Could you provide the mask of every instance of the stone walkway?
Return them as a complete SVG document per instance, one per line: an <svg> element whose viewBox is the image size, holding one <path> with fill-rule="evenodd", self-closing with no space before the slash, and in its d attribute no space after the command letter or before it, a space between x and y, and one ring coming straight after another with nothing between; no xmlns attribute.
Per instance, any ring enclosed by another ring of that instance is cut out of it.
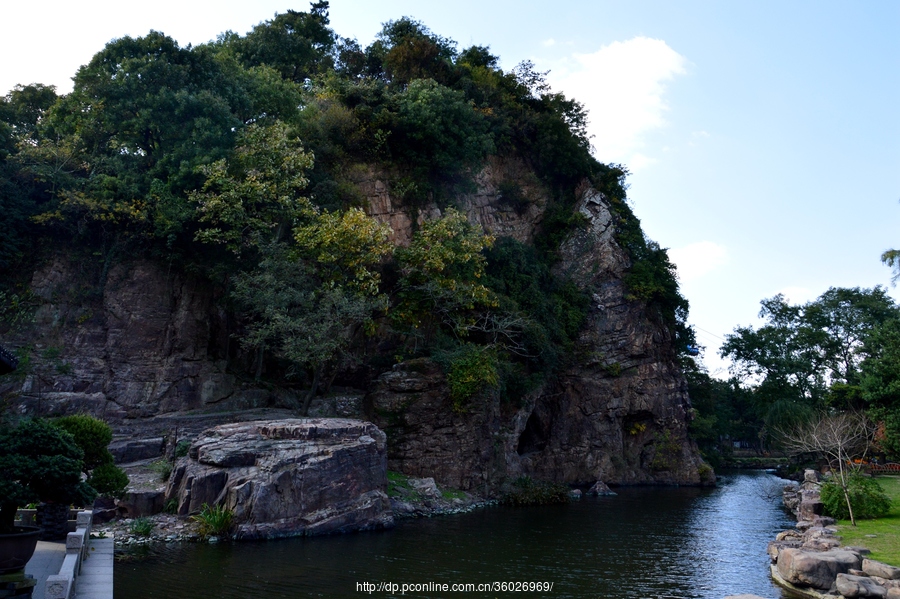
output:
<svg viewBox="0 0 900 599"><path fill-rule="evenodd" d="M112 537L104 539L90 539L89 544L89 555L83 562L80 576L76 579L75 599L113 599L113 558L114 542ZM66 554L64 542L47 542L39 541L33 556L26 566L25 573L34 576L37 581L33 594L33 599L44 599L45 584L49 576L58 574Z"/></svg>
<svg viewBox="0 0 900 599"><path fill-rule="evenodd" d="M76 580L75 599L113 599L114 538L90 539L88 556L83 562L80 576Z"/></svg>
<svg viewBox="0 0 900 599"><path fill-rule="evenodd" d="M44 599L44 592L47 579L51 575L58 574L66 553L65 541L55 542L39 541L34 554L27 564L25 570L26 574L32 575L37 581L33 594L33 599Z"/></svg>

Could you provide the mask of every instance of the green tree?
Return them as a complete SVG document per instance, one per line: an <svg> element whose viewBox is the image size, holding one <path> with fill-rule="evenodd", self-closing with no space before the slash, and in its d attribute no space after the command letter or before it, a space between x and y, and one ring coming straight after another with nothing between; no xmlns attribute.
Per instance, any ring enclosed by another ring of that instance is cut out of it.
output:
<svg viewBox="0 0 900 599"><path fill-rule="evenodd" d="M425 223L414 235L409 247L396 249L395 254L400 270L400 278L397 294L397 304L393 310L395 319L425 334L426 342L439 327L457 337L465 337L476 323L475 308L496 306L496 298L482 281L485 273L486 259L482 251L492 246L494 239L470 225L465 215L450 208L443 217Z"/></svg>
<svg viewBox="0 0 900 599"><path fill-rule="evenodd" d="M39 501L51 501L56 503L86 505L92 503L97 492L81 480L83 452L78 446L71 435L42 420L35 419L20 422L17 426L0 428L0 505L0 533L12 533L16 511L20 506Z"/></svg>
<svg viewBox="0 0 900 599"><path fill-rule="evenodd" d="M241 131L234 154L228 159L222 159L200 169L206 179L201 189L190 194L190 199L197 204L201 226L195 238L202 242L222 244L237 255L249 247L254 247L280 240L297 220L312 215L314 209L308 199L301 195L307 184L305 172L312 167L313 157L308 153L304 152L298 140L290 138L286 124L277 123L267 126L251 125Z"/></svg>
<svg viewBox="0 0 900 599"><path fill-rule="evenodd" d="M827 404L840 408L859 408L862 392L859 387L861 364L877 345L872 340L875 331L897 313L897 307L882 288L877 287L872 290L831 288L814 301L801 305L789 305L781 295L763 301L760 316L768 322L760 328L738 327L721 348L721 355L733 360L733 373L742 380L752 385L759 415L770 425L786 426L791 419L797 420L809 416L809 410L822 408Z"/></svg>
<svg viewBox="0 0 900 599"><path fill-rule="evenodd" d="M357 294L374 297L379 294L380 274L377 270L384 258L392 251L393 247L389 240L390 227L367 216L361 209L352 208L341 213L321 213L309 225L297 227L294 231L294 238L301 253L315 264L320 278L329 285L344 287Z"/></svg>
<svg viewBox="0 0 900 599"><path fill-rule="evenodd" d="M316 395L321 377L327 365L345 350L361 324L365 323L379 304L376 299L366 295L352 292L338 285L324 285L311 264L295 258L283 244L274 244L266 248L265 257L255 270L235 276L232 295L253 318L241 340L245 347L256 349L260 357L267 348L289 363L288 376L296 376L312 370L312 378L310 387L299 409L302 415L307 414L312 399ZM261 356L257 371L259 376L262 362Z"/></svg>
<svg viewBox="0 0 900 599"><path fill-rule="evenodd" d="M328 1L312 2L309 13L290 10L258 25L243 38L234 38L230 42L240 60L247 67L265 65L274 69L285 79L301 83L307 79L327 72L334 67L333 56L337 40L333 31L329 28Z"/></svg>
<svg viewBox="0 0 900 599"><path fill-rule="evenodd" d="M87 478L87 483L103 496L122 496L129 481L126 473L114 464L114 459L108 448L112 438L112 428L105 422L87 414L78 414L54 419L51 424L71 434L77 445L84 452L83 471Z"/></svg>

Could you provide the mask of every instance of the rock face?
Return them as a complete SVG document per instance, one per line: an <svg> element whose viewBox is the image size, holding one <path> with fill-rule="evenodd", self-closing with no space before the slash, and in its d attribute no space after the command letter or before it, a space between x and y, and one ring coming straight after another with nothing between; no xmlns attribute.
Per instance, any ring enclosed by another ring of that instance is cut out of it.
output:
<svg viewBox="0 0 900 599"><path fill-rule="evenodd" d="M530 396L521 408L509 408L490 401L480 402L464 414L454 413L440 368L424 359L398 365L377 380L367 398L367 415L389 434L389 467L416 476L433 476L441 484L468 490L488 490L501 481L523 475L564 483L592 483L596 481L623 484L665 483L698 484L714 480L687 436L690 404L685 383L677 368L669 332L645 312L640 303L629 299L622 276L630 262L615 240L612 214L603 196L591 188L584 188L578 207L589 223L563 244L557 269L592 294L593 302L579 342L580 364L559 376L557 382Z"/></svg>
<svg viewBox="0 0 900 599"><path fill-rule="evenodd" d="M195 409L241 410L285 403L271 392L239 384L234 375L226 372L227 316L215 306L213 294L201 280L181 274L145 259L112 265L102 285L88 284L80 265L69 256L57 255L33 273L30 288L40 302L32 330L13 338L20 344L35 343L43 360L14 388L0 390L18 392L19 411L46 414L90 412L110 421Z"/></svg>
<svg viewBox="0 0 900 599"><path fill-rule="evenodd" d="M435 478L439 485L492 492L502 481L524 475L557 482L591 484L597 480L612 484L703 484L714 479L687 435L691 407L669 332L647 306L631 297L622 278L630 266L628 255L616 242L615 220L603 195L586 185L577 192L577 207L587 222L560 246L556 273L572 279L593 298L587 320L578 340L578 363L514 407L488 400L459 415L450 408L447 386L439 369L426 363L400 364L370 384L364 399L357 403L352 392L346 401L314 407L314 413L351 416L363 408L365 415L388 433L390 467L414 476ZM77 259L59 254L43 263L32 276L30 287L39 303L34 327L10 339L17 345L33 344L42 357L27 377L0 386L0 396L14 396L19 413L52 415L87 411L130 430L142 428L131 424L181 412L238 411L297 407L296 394L240 381L233 373L244 369L253 357L241 354L232 340L233 328L215 293L203 280L147 260L125 261L86 278ZM550 193L524 165L514 160L492 159L476 177L476 189L455 199L470 220L494 234L529 243L539 231ZM436 203L407 210L385 174L361 168L356 181L370 215L391 225L395 244L409 243L415 222L442 214ZM503 197L504 184L513 181L517 190L514 198Z"/></svg>
<svg viewBox="0 0 900 599"><path fill-rule="evenodd" d="M234 535L240 539L270 538L386 528L393 525L393 517L386 491L386 442L384 433L371 423L346 419L296 419L275 421L259 421L220 426L207 430L192 444L188 457L179 460L166 489L166 501L177 501L179 515L197 513L203 504L222 505L234 511Z"/></svg>

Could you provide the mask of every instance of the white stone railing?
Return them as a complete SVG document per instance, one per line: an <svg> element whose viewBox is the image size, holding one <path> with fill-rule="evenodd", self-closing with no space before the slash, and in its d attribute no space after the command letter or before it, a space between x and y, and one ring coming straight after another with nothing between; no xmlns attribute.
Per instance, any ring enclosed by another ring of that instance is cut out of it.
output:
<svg viewBox="0 0 900 599"><path fill-rule="evenodd" d="M78 512L76 519L76 531L68 534L66 540L66 554L62 565L58 574L49 576L46 582L44 595L45 599L70 599L74 596L75 582L81 571L81 565L87 554L93 516L93 512L88 510Z"/></svg>

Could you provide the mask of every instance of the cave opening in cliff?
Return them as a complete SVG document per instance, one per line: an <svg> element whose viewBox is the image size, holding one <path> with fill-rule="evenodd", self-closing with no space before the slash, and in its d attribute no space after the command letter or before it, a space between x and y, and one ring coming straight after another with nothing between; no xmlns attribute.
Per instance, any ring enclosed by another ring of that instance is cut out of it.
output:
<svg viewBox="0 0 900 599"><path fill-rule="evenodd" d="M519 456L542 451L546 447L547 441L547 435L542 422L536 411L531 413L527 421L524 429L519 438L517 449L517 453Z"/></svg>

